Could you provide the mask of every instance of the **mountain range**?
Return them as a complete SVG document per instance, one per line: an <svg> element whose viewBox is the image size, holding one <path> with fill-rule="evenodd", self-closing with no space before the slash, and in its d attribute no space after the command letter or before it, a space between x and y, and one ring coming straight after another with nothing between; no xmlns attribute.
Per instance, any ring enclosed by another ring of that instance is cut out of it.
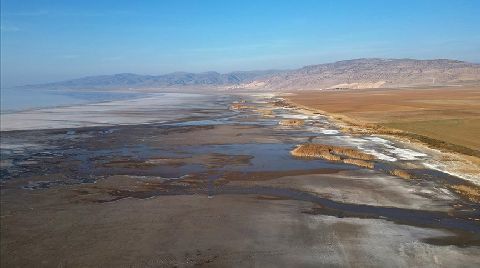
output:
<svg viewBox="0 0 480 268"><path fill-rule="evenodd" d="M55 89L100 89L121 88L125 89L132 88L154 88L173 87L196 86L213 86L232 85L263 78L275 74L279 74L283 71L273 70L268 70L264 71L240 71L223 74L216 72L191 73L185 72L177 72L161 75L142 75L130 73L124 73L109 75L91 76L70 80L50 83L20 86L23 88Z"/></svg>
<svg viewBox="0 0 480 268"><path fill-rule="evenodd" d="M385 59L372 58L368 59L360 59L340 61L331 63L307 66L299 69L280 74L273 75L264 81L265 87L275 89L310 89L333 88L375 88L382 87L386 88L431 85L450 85L480 82L480 64L476 64L453 60L440 59L436 60L392 59Z"/></svg>
<svg viewBox="0 0 480 268"><path fill-rule="evenodd" d="M143 75L128 73L109 75L93 76L58 82L43 84L22 86L22 88L63 89L116 89L167 88L198 87L207 87L233 89L262 89L285 90L308 89L345 88L373 88L382 87L386 88L431 85L451 85L471 83L480 84L480 64L445 59L429 60L401 59L390 59L368 58L347 60L330 63L306 66L300 69L288 70L242 71L221 74L217 72L192 73L178 72L161 75Z"/></svg>

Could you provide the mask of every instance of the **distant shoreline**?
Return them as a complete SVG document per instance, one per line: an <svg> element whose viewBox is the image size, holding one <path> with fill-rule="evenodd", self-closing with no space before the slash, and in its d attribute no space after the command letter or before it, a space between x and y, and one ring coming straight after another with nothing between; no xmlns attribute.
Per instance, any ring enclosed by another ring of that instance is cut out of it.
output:
<svg viewBox="0 0 480 268"><path fill-rule="evenodd" d="M216 104L209 104L210 97L205 94L177 93L151 93L144 96L128 99L78 104L59 107L53 107L25 110L13 113L1 114L1 120L0 131L18 131L46 129L60 129L77 128L97 126L131 125L163 122L170 121L189 116L189 110L186 108L184 113L175 112L173 108L184 107L193 107L196 105L202 105L206 107L213 106ZM157 115L162 111L161 116Z"/></svg>
<svg viewBox="0 0 480 268"><path fill-rule="evenodd" d="M72 90L53 90L1 89L1 114L8 114L41 109L66 107L74 105L81 105L104 102L122 100L139 97L144 94L140 92L103 91L99 90L84 91Z"/></svg>

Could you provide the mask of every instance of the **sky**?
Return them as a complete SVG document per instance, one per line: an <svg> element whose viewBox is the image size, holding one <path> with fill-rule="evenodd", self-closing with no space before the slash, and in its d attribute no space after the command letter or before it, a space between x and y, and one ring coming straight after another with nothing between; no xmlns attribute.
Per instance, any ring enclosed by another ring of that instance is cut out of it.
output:
<svg viewBox="0 0 480 268"><path fill-rule="evenodd" d="M198 72L209 71L227 72L237 70L288 69L346 59L371 57L432 59L437 58L448 58L480 63L480 1L442 0L327 1L239 0L235 1L191 0L134 1L110 0L55 1L35 0L1 0L1 87L56 81L92 75L121 73L160 74L178 71Z"/></svg>

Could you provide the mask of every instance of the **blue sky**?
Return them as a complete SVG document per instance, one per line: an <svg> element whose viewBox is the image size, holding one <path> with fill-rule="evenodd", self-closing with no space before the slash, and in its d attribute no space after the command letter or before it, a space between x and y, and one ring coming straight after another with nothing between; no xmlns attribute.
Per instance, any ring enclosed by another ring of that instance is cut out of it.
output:
<svg viewBox="0 0 480 268"><path fill-rule="evenodd" d="M1 0L1 77L2 87L67 79L90 75L130 72L142 74L159 74L177 71L199 72L213 70L224 72L239 70L296 68L307 65L361 57L416 58L424 59L439 58L450 58L480 63L480 1L440 1L436 0L396 1L261 1L213 1L209 0L171 1L118 1L85 0L79 1Z"/></svg>

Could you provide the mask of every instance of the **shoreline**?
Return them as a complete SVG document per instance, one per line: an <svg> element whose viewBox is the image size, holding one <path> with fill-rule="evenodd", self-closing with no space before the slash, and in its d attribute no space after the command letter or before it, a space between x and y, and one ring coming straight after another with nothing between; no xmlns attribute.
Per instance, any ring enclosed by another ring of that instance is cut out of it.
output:
<svg viewBox="0 0 480 268"><path fill-rule="evenodd" d="M413 147L422 152L426 152L431 155L437 163L423 163L426 168L434 169L460 178L477 186L480 186L480 159L475 155L469 155L440 146L435 145L416 138L415 136L424 137L420 135L399 130L385 127L377 124L364 122L341 114L327 112L323 110L311 107L294 102L289 97L291 93L279 93L278 96L288 105L295 108L300 112L306 114L320 114L326 117L343 132L354 135L376 135L400 143L404 145ZM424 138L431 139L428 136Z"/></svg>
<svg viewBox="0 0 480 268"><path fill-rule="evenodd" d="M129 125L155 123L177 120L181 118L188 117L188 109L194 106L203 104L208 108L215 108L216 104L209 104L208 102L214 95L195 93L166 93L161 92L157 93L147 93L142 96L137 96L136 98L106 101L51 107L45 107L18 111L11 113L0 113L0 132L47 129L65 129L98 126L108 126ZM172 113L168 111L182 105L186 107L184 113ZM161 117L156 113L162 109Z"/></svg>
<svg viewBox="0 0 480 268"><path fill-rule="evenodd" d="M2 89L2 109L0 110L0 114L11 114L48 109L61 108L73 106L112 102L140 98L147 96L148 93L126 91L119 90L111 91L89 90L80 91L78 90L33 90L29 89L21 90L15 92L16 96L14 97L11 89ZM31 95L27 99L26 94L33 94L33 98L37 101L31 101Z"/></svg>

